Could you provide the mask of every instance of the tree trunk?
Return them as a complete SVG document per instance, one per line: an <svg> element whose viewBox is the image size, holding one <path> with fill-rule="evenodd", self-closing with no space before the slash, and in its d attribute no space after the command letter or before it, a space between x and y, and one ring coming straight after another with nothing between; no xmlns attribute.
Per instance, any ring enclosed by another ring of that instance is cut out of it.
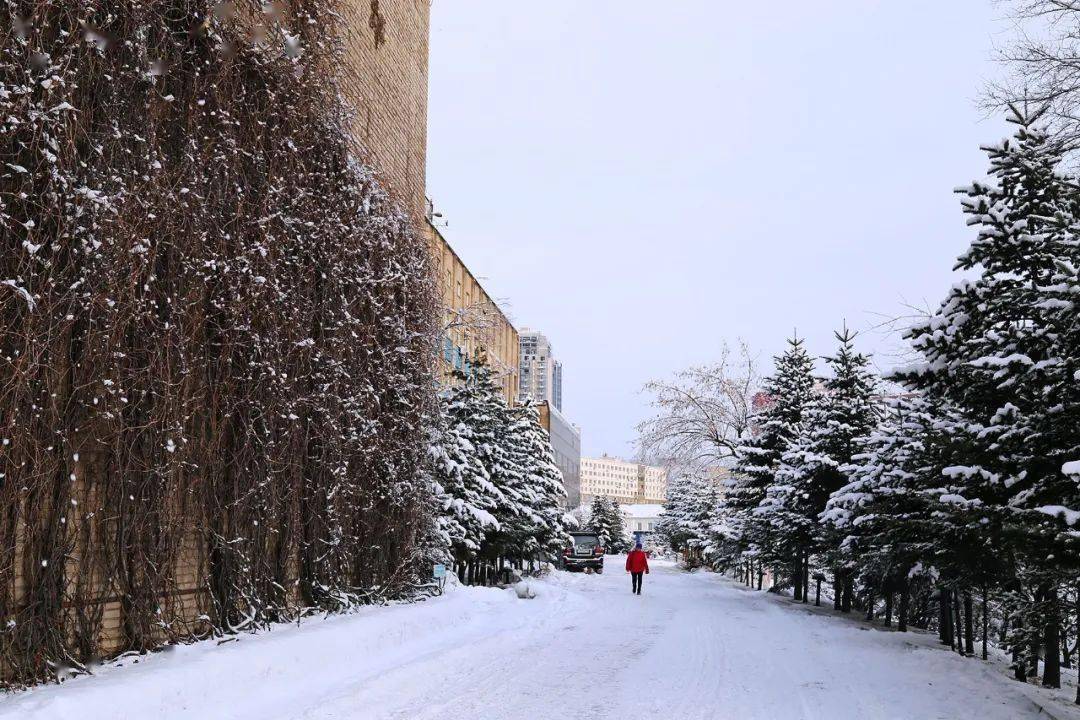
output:
<svg viewBox="0 0 1080 720"><path fill-rule="evenodd" d="M894 594L891 590L885 594L885 620L884 625L887 627L892 627Z"/></svg>
<svg viewBox="0 0 1080 720"><path fill-rule="evenodd" d="M803 596L803 601L804 603L808 602L809 587L810 583L809 570L809 553L808 551L804 553L802 566L804 595Z"/></svg>
<svg viewBox="0 0 1080 720"><path fill-rule="evenodd" d="M821 586L822 581L820 573L819 574L816 581L816 585L815 606L820 606Z"/></svg>
<svg viewBox="0 0 1080 720"><path fill-rule="evenodd" d="M1061 667L1064 669L1072 669L1072 649L1070 646L1070 632L1071 627L1068 625L1063 625L1061 629L1061 656L1062 654Z"/></svg>
<svg viewBox="0 0 1080 720"><path fill-rule="evenodd" d="M1033 678L1038 678L1039 674L1039 659L1042 648L1042 629L1037 624L1029 628L1030 632L1028 652L1027 658L1028 668L1026 675ZM1034 603L1037 605L1043 601L1043 595L1044 589L1041 585L1034 590Z"/></svg>
<svg viewBox="0 0 1080 720"><path fill-rule="evenodd" d="M989 628L988 605L988 589L985 584L982 589L981 605L982 619L982 660L988 660L988 634Z"/></svg>
<svg viewBox="0 0 1080 720"><path fill-rule="evenodd" d="M1042 681L1044 687L1060 688L1060 623L1056 589L1052 586L1047 586L1042 594L1048 610L1046 623L1044 627L1044 663Z"/></svg>
<svg viewBox="0 0 1080 720"><path fill-rule="evenodd" d="M1037 626L1032 628L1028 656L1028 670L1027 675L1033 678L1037 678L1039 674L1039 660L1042 648L1042 636L1041 629Z"/></svg>
<svg viewBox="0 0 1080 720"><path fill-rule="evenodd" d="M841 605L841 610L846 613L850 612L852 607L853 593L853 588L854 580L846 576L843 585L843 589Z"/></svg>
<svg viewBox="0 0 1080 720"><path fill-rule="evenodd" d="M801 560L797 559L794 564L793 569L793 588L794 598L797 602L802 599L802 594L803 590L802 585L802 575Z"/></svg>
<svg viewBox="0 0 1080 720"><path fill-rule="evenodd" d="M873 592L869 592L868 594L866 614L865 618L868 622L873 621L874 617L875 596Z"/></svg>
<svg viewBox="0 0 1080 720"><path fill-rule="evenodd" d="M1014 679L1025 683L1027 679L1027 668L1026 663L1021 657L1021 648L1017 646L1012 649L1012 662L1014 670Z"/></svg>
<svg viewBox="0 0 1080 720"><path fill-rule="evenodd" d="M760 561L759 560L757 570L757 590L762 590L763 578L763 569Z"/></svg>
<svg viewBox="0 0 1080 720"><path fill-rule="evenodd" d="M840 610L842 597L842 579L840 573L834 573L833 585L834 589L834 610Z"/></svg>
<svg viewBox="0 0 1080 720"><path fill-rule="evenodd" d="M1077 650L1080 654L1080 585L1078 585L1076 595L1077 632L1078 637L1077 646ZM1075 704L1080 704L1080 681L1077 682L1077 691L1074 700ZM1078 659L1077 665L1080 669L1080 659Z"/></svg>
<svg viewBox="0 0 1080 720"><path fill-rule="evenodd" d="M953 646L952 627L952 614L949 601L950 595L946 588L939 586L938 591L939 617L939 639L942 644Z"/></svg>
<svg viewBox="0 0 1080 720"><path fill-rule="evenodd" d="M910 592L908 579L904 577L901 582L899 607L898 628L899 632L906 632L907 628L910 599Z"/></svg>
<svg viewBox="0 0 1080 720"><path fill-rule="evenodd" d="M965 590L963 595L964 615L965 653L970 656L974 654L973 606L973 602L970 592Z"/></svg>
<svg viewBox="0 0 1080 720"><path fill-rule="evenodd" d="M1011 648L1011 652L1012 664L1014 672L1014 679L1025 683L1027 679L1027 666L1026 659L1023 654L1024 650L1020 644L1014 644ZM1018 610L1012 610L1010 616L1006 618L1006 627L1011 619L1014 628L1020 628L1022 620Z"/></svg>
<svg viewBox="0 0 1080 720"><path fill-rule="evenodd" d="M954 615L955 641L955 649L960 655L965 655L964 644L964 639L962 635L964 626L963 620L961 614L961 601L959 593L953 589L952 596L952 604Z"/></svg>

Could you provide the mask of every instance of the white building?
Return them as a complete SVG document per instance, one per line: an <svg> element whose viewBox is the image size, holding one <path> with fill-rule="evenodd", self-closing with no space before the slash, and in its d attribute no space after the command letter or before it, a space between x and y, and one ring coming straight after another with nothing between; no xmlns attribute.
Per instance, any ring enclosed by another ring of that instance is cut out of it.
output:
<svg viewBox="0 0 1080 720"><path fill-rule="evenodd" d="M519 399L530 397L537 402L549 402L557 411L562 411L562 365L555 359L551 343L543 333L524 327L519 334Z"/></svg>
<svg viewBox="0 0 1080 720"><path fill-rule="evenodd" d="M661 503L665 501L667 482L667 473L665 469L626 461L605 455L599 457L581 458L581 498L583 503L590 503L596 496L605 496L616 500L622 504Z"/></svg>
<svg viewBox="0 0 1080 720"><path fill-rule="evenodd" d="M581 498L583 503L589 503L598 496L613 498L621 503L633 503L637 492L638 465L605 455L598 458L581 457Z"/></svg>
<svg viewBox="0 0 1080 720"><path fill-rule="evenodd" d="M643 465L639 465L639 484L637 498L639 503L652 504L662 503L666 500L667 478L667 472L665 468Z"/></svg>
<svg viewBox="0 0 1080 720"><path fill-rule="evenodd" d="M663 511L663 505L654 503L622 505L622 510L625 520L625 529L632 533L650 533L654 531Z"/></svg>
<svg viewBox="0 0 1080 720"><path fill-rule="evenodd" d="M566 506L572 509L581 503L581 435L580 428L573 424L548 402L540 402L539 407L541 424L549 434L549 438L556 462L563 474L563 483L567 494L565 500Z"/></svg>

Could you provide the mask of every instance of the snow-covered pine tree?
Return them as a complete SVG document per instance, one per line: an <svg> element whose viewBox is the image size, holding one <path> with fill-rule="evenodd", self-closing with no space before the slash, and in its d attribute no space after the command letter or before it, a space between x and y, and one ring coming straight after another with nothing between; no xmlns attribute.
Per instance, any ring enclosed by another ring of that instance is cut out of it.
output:
<svg viewBox="0 0 1080 720"><path fill-rule="evenodd" d="M459 371L455 376L454 403L447 408L447 424L453 426L462 425L462 431L472 446L475 458L483 468L496 491L497 504L490 511L497 523L488 527L478 556L488 567L500 558L514 555L517 539L514 532L514 524L517 519L527 514L527 503L523 491L525 483L510 434L511 421L510 412L493 377L493 373L482 357L478 356L469 364L467 371Z"/></svg>
<svg viewBox="0 0 1080 720"><path fill-rule="evenodd" d="M836 355L825 359L833 374L826 380L824 393L805 407L799 434L783 454L776 475L776 484L769 488L756 514L767 524L767 555L790 570L797 597L805 600L812 556L831 547L818 517L833 492L847 483L847 477L841 469L850 463L856 451L856 440L869 433L876 424L880 412L874 397L877 382L869 369L869 359L854 348L856 334L846 328L835 335L839 345Z"/></svg>
<svg viewBox="0 0 1080 720"><path fill-rule="evenodd" d="M755 416L752 436L739 447L735 469L720 506L720 516L714 523L726 537L715 542L720 559L728 564L739 561L741 555L748 552L757 555L756 525L754 512L764 499L767 488L775 483L775 472L781 456L793 439L798 436L804 409L814 396L813 359L806 353L802 340L795 336L788 340L788 349L775 359L775 372L763 382L765 405Z"/></svg>
<svg viewBox="0 0 1080 720"><path fill-rule="evenodd" d="M940 541L946 530L934 511L940 497L941 471L951 453L953 418L917 394L906 394L889 399L884 415L876 428L858 442L859 450L843 470L849 482L832 494L821 517L822 522L831 528L836 544L833 554L834 565L859 581L870 596L884 598L887 621L891 621L895 608L900 628L906 630L912 593L911 576L942 561Z"/></svg>
<svg viewBox="0 0 1080 720"><path fill-rule="evenodd" d="M519 539L515 550L524 558L557 553L571 541L566 530L567 522L562 504L566 496L562 473L556 464L549 437L541 425L538 410L530 399L510 412L514 422L509 431L514 443L515 457L525 482L521 490L524 511L515 521L515 529Z"/></svg>
<svg viewBox="0 0 1080 720"><path fill-rule="evenodd" d="M616 500L605 496L597 496L591 504L589 529L596 533L607 554L615 554L625 552L629 549L629 539L626 533L625 524L620 505Z"/></svg>
<svg viewBox="0 0 1080 720"><path fill-rule="evenodd" d="M689 501L686 511L686 525L691 537L687 544L694 559L715 564L717 559L713 557L712 541L717 520L722 493L718 480L710 470L697 470L690 474Z"/></svg>
<svg viewBox="0 0 1080 720"><path fill-rule="evenodd" d="M567 529L585 529L591 526L591 505L587 504L582 504L568 511Z"/></svg>
<svg viewBox="0 0 1080 720"><path fill-rule="evenodd" d="M440 397L441 420L433 431L431 450L433 492L435 497L437 527L445 536L451 557L458 566L458 573L464 573L464 564L476 557L488 532L500 529L493 513L504 501L501 493L493 483L478 454L472 427L461 419L471 416L469 401L473 397L467 385L463 382L447 389Z"/></svg>
<svg viewBox="0 0 1080 720"><path fill-rule="evenodd" d="M627 533L624 515L620 503L616 500L610 499L608 505L608 510L609 516L608 523L611 535L608 546L606 546L607 552L613 554L628 552L630 549L630 538Z"/></svg>
<svg viewBox="0 0 1080 720"><path fill-rule="evenodd" d="M542 556L564 547L569 538L565 527L574 521L566 517L560 504L565 495L561 472L555 464L550 442L539 421L537 410L531 403L515 408L506 407L492 371L482 356L477 356L464 371L455 372L454 383L444 394L443 431L432 451L443 526L454 542L454 558L460 563L481 560L486 578L495 565L507 560L514 562L541 560Z"/></svg>
<svg viewBox="0 0 1080 720"><path fill-rule="evenodd" d="M672 547L683 555L689 565L695 565L705 561L716 563L711 553L715 535L721 491L716 478L707 470L684 470L669 490L669 500L658 526L660 532L670 539Z"/></svg>
<svg viewBox="0 0 1080 720"><path fill-rule="evenodd" d="M605 496L596 496L591 504L589 529L597 535L599 543L607 552L614 540L614 528L612 527L610 506L614 502Z"/></svg>
<svg viewBox="0 0 1080 720"><path fill-rule="evenodd" d="M1057 657L1057 572L1075 573L1078 553L1068 529L1068 503L1076 501L1076 487L1061 470L1077 447L1080 430L1076 418L1075 348L1068 347L1069 327L1075 327L1075 288L1079 249L1076 236L1077 194L1074 183L1059 172L1061 149L1036 126L1040 113L1013 107L1007 119L1018 127L1013 137L985 149L990 159L990 181L961 189L964 211L979 234L955 266L972 276L955 285L934 315L911 329L907 334L922 360L897 372L895 377L933 400L941 399L957 408L965 441L952 466L946 468L950 522L970 548L990 545L1003 556L1015 553L1032 572L1018 581L1037 586L1035 595L1050 597L1043 607L1048 656ZM1043 682L1054 686L1058 681L1056 667L1048 664Z"/></svg>
<svg viewBox="0 0 1080 720"><path fill-rule="evenodd" d="M657 522L655 529L656 535L663 540L672 551L679 552L685 547L689 537L686 520L689 501L689 477L684 473L675 473L669 479L665 497L664 512Z"/></svg>

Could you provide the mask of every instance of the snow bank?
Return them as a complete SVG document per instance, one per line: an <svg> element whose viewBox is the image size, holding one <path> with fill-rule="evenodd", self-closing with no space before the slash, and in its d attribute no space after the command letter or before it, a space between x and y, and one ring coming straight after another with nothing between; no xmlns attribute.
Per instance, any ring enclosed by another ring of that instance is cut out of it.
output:
<svg viewBox="0 0 1080 720"><path fill-rule="evenodd" d="M402 665L424 655L446 651L529 622L543 602L556 603L566 600L566 591L548 584L540 599L526 603L517 601L514 590L450 586L446 595L415 604L364 608L352 614L307 620L301 625L280 625L262 634L238 636L221 645L212 640L138 658L130 658L100 669L96 676L81 676L58 686L46 686L0 698L0 720L167 720L228 718L238 720L262 720L297 717L339 688Z"/></svg>

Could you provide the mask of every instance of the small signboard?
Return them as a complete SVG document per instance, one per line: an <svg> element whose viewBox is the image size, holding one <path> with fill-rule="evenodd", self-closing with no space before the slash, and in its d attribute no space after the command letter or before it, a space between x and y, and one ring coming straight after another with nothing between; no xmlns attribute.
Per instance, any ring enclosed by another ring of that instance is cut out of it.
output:
<svg viewBox="0 0 1080 720"><path fill-rule="evenodd" d="M433 569L433 578L434 578L440 594L444 590L446 579L446 566L443 564L434 564Z"/></svg>

